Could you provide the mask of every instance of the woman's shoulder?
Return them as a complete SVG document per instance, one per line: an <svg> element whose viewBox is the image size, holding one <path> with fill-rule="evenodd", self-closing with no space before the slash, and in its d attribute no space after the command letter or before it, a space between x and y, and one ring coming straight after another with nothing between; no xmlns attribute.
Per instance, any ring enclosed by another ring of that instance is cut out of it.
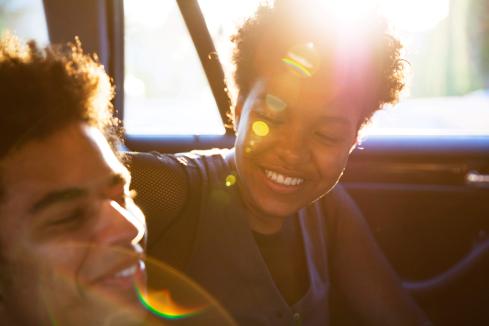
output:
<svg viewBox="0 0 489 326"><path fill-rule="evenodd" d="M143 209L146 214L164 213L169 216L173 216L181 211L191 193L197 192L203 182L211 179L213 175L217 175L230 169L227 158L231 150L227 149L214 149L210 150L202 150L173 154L154 152L125 152L126 161L132 177L132 187L137 193L137 202Z"/></svg>
<svg viewBox="0 0 489 326"><path fill-rule="evenodd" d="M325 195L321 198L320 202L321 208L325 217L329 229L335 234L339 232L347 230L352 226L365 224L363 216L357 204L345 188L343 184L339 183Z"/></svg>
<svg viewBox="0 0 489 326"><path fill-rule="evenodd" d="M189 190L188 179L188 175L185 170L185 165L180 161L176 155L170 154L163 154L155 152L146 153L140 152L131 152L126 154L127 160L127 165L131 174L131 188L136 191L137 195L135 201L141 208L145 214L149 223L154 219L159 220L158 224L167 224L163 221L169 221L179 215L187 200Z"/></svg>
<svg viewBox="0 0 489 326"><path fill-rule="evenodd" d="M350 195L342 184L338 183L321 199L323 207L332 213L334 211L335 215L343 213L357 213L358 207Z"/></svg>

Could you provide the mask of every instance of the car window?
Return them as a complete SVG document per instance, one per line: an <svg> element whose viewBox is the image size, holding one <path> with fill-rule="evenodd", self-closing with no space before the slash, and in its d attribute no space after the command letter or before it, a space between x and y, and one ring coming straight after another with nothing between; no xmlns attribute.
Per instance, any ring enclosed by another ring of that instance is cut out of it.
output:
<svg viewBox="0 0 489 326"><path fill-rule="evenodd" d="M143 7L139 0L124 0L125 32L124 120L126 132L131 135L186 134L224 134L225 130L212 93L197 53L179 10L176 1L146 0Z"/></svg>
<svg viewBox="0 0 489 326"><path fill-rule="evenodd" d="M489 32L487 16L489 12L489 6L485 0L382 0L379 6L390 21L393 31L402 39L405 46L405 56L408 62L408 86L402 96L399 104L376 113L370 125L364 130L365 134L424 135L451 135L455 134L474 135L489 135L489 91L484 88L484 79L489 80L489 71L487 67L489 60ZM224 63L229 61L231 51L229 37L241 21L252 12L260 0L243 1L239 0L198 0L217 50ZM351 14L350 7L361 5L364 0L337 1L347 15ZM230 67L224 67L229 75Z"/></svg>
<svg viewBox="0 0 489 326"><path fill-rule="evenodd" d="M35 39L41 46L45 46L49 41L47 26L45 18L42 0L20 0L12 1L0 0L0 30L2 33L8 30L23 39Z"/></svg>

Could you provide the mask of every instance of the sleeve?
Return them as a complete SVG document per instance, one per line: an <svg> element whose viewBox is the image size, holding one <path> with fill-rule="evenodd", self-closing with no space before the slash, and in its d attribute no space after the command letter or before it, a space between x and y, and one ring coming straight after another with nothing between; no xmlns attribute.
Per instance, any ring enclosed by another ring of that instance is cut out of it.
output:
<svg viewBox="0 0 489 326"><path fill-rule="evenodd" d="M147 246L151 248L152 242L156 242L165 231L178 217L183 210L187 201L188 187L188 179L184 169L175 156L167 154L151 153L138 153L132 152L127 154L129 161L129 168L132 177L131 188L136 191L135 203L140 207L146 217L146 221L149 234Z"/></svg>
<svg viewBox="0 0 489 326"><path fill-rule="evenodd" d="M356 314L364 325L431 325L428 319L402 287L400 280L377 245L358 207L340 184L325 198L328 230L330 249L331 274L334 284L334 288L341 293L341 296L352 312Z"/></svg>

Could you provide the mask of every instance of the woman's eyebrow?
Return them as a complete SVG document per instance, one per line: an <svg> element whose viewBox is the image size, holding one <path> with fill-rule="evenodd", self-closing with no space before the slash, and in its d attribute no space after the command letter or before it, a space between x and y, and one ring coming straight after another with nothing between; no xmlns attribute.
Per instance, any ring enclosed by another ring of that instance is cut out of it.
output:
<svg viewBox="0 0 489 326"><path fill-rule="evenodd" d="M352 124L350 120L344 117L338 116L327 115L323 115L317 120L321 123L333 124L337 124L342 125L346 127L350 127Z"/></svg>

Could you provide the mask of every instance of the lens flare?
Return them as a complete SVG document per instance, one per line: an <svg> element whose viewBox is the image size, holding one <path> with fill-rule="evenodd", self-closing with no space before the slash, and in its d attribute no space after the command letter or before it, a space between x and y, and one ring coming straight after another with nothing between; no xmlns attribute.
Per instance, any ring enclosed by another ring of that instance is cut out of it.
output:
<svg viewBox="0 0 489 326"><path fill-rule="evenodd" d="M269 134L270 130L268 124L263 121L258 120L258 121L253 122L252 127L253 132L256 136L263 137L267 136Z"/></svg>
<svg viewBox="0 0 489 326"><path fill-rule="evenodd" d="M288 57L286 57L282 58L282 62L289 66L291 69L292 67L291 71L296 72L299 76L304 77L311 77L312 75L311 71L305 66L300 62L291 58L294 55L290 52Z"/></svg>
<svg viewBox="0 0 489 326"><path fill-rule="evenodd" d="M231 174L227 176L225 182L225 184L228 188L229 187L233 186L236 182L237 180L235 175Z"/></svg>
<svg viewBox="0 0 489 326"><path fill-rule="evenodd" d="M92 252L92 257L98 255L98 259L88 261L92 270L96 265L97 275L75 274L72 269L65 266L51 266L43 271L38 283L39 297L52 325L131 325L142 324L148 314L139 302L133 287L138 283L145 283L145 266L141 248L137 246L130 249L113 246L95 245L91 243L69 243L62 247L71 252ZM105 286L104 283L106 279L116 280L119 287Z"/></svg>
<svg viewBox="0 0 489 326"><path fill-rule="evenodd" d="M235 326L236 324L232 318L222 307L219 303L197 284L183 274L172 267L160 261L155 260L149 257L145 257L146 261L148 276L147 283L143 282L136 284L135 293L142 307L151 314L151 316L164 324L182 323L186 325L228 325ZM222 193L226 194L223 189Z"/></svg>
<svg viewBox="0 0 489 326"><path fill-rule="evenodd" d="M317 51L313 43L303 44L297 45L290 49L287 53L281 60L289 69L290 72L297 76L301 78L308 78L312 76L318 69L319 63L319 56Z"/></svg>
<svg viewBox="0 0 489 326"><path fill-rule="evenodd" d="M268 108L269 108L276 112L280 112L284 110L286 108L287 104L282 100L278 97L271 94L267 94L265 100Z"/></svg>
<svg viewBox="0 0 489 326"><path fill-rule="evenodd" d="M187 318L193 316L202 312L206 309L207 305L200 306L194 307L187 307L180 305L173 300L171 296L170 291L166 290L156 291L144 294L139 288L136 288L137 294L140 301L143 306L149 311L158 316L163 318L172 320L177 319Z"/></svg>
<svg viewBox="0 0 489 326"><path fill-rule="evenodd" d="M126 268L109 277L117 279L121 284L120 288L111 286L107 287L102 281L98 283L99 276L92 275L87 279L76 279L72 270L54 268L49 276L44 278L39 284L41 300L52 325L104 325L108 326L139 325L164 325L178 323L201 325L208 325L207 321L212 320L214 325L237 325L232 318L215 299L197 284L181 273L165 263L143 255L141 249L133 250L110 246L100 246L89 243L71 244L71 250L96 251L100 258L97 262L98 268L107 271L111 271L123 261L125 266L127 262L137 264L138 268ZM149 269L151 273L151 279L157 281L154 287L150 287ZM126 286L130 281L132 285ZM76 287L77 291L73 292Z"/></svg>

